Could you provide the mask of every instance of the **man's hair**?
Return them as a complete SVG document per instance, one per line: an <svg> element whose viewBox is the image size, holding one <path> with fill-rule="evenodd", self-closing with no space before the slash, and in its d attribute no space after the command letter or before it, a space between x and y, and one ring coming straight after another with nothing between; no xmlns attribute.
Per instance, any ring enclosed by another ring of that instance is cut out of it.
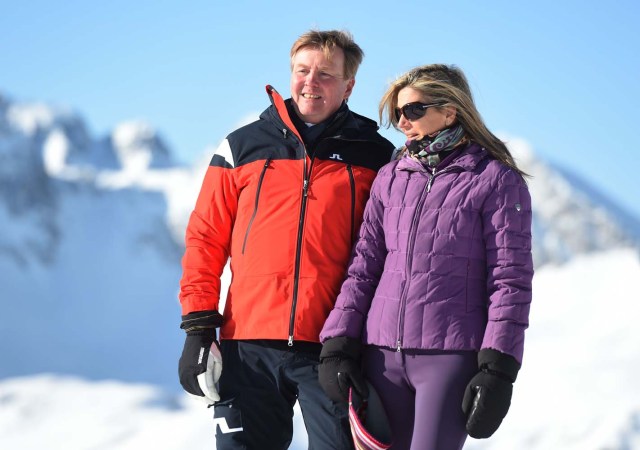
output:
<svg viewBox="0 0 640 450"><path fill-rule="evenodd" d="M364 57L364 52L355 42L351 33L347 31L335 30L322 31L316 30L311 30L301 35L294 43L290 53L292 66L294 56L302 49L310 47L322 50L326 58L330 59L333 52L336 48L342 49L344 56L344 71L343 76L347 79L355 78L358 68Z"/></svg>

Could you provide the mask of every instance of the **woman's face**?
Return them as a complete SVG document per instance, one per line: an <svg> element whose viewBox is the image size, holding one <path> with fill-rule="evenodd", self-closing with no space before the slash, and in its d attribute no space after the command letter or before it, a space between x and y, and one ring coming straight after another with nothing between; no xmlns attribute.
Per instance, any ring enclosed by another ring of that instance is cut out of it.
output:
<svg viewBox="0 0 640 450"><path fill-rule="evenodd" d="M440 131L451 125L455 119L455 108L451 107L439 107L431 106L424 108L424 106L419 110L425 114L421 117L413 120L408 120L404 113L401 115L397 127L404 133L408 140L420 140L427 136L433 137ZM399 90L396 108L401 108L410 103L419 103L427 105L433 102L425 98L421 92L410 87Z"/></svg>

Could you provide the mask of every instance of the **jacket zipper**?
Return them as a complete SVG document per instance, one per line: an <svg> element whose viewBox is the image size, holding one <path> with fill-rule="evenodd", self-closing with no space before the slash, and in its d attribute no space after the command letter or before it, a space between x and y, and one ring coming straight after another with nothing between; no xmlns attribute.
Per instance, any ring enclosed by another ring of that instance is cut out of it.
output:
<svg viewBox="0 0 640 450"><path fill-rule="evenodd" d="M311 158L311 163L308 171L307 168L307 155L305 147L303 163L303 176L302 195L300 212L296 248L293 285L293 292L291 312L289 326L288 346L293 346L295 319L295 313L297 305L300 272L303 232L304 228L304 220L306 211L311 173L313 166L314 158Z"/></svg>
<svg viewBox="0 0 640 450"><path fill-rule="evenodd" d="M397 332L396 351L400 353L402 346L402 333L404 321L404 313L406 306L406 299L411 278L412 262L412 258L415 242L415 236L417 232L417 225L424 203L429 192L436 174L435 168L433 169L426 186L422 193L413 215L408 240L408 249L406 258L405 269L407 276L400 298L400 303Z"/></svg>
<svg viewBox="0 0 640 450"><path fill-rule="evenodd" d="M351 192L351 248L356 240L355 229L355 220L356 198L356 191L355 178L353 173L353 169L351 163L346 166L347 172L348 170Z"/></svg>
<svg viewBox="0 0 640 450"><path fill-rule="evenodd" d="M259 178L255 199L254 210L247 227L244 239L241 253L244 255L247 241L252 224L257 214L259 199L261 188L266 171L270 163L271 158L267 158L264 165Z"/></svg>
<svg viewBox="0 0 640 450"><path fill-rule="evenodd" d="M295 318L295 313L298 296L298 289L300 273L301 253L303 229L304 220L308 194L310 173L313 165L313 157L311 160L311 166L307 174L307 154L306 147L302 139L295 131L295 126L293 129L289 128L286 120L282 120L284 127L281 129L284 139L288 139L288 134L292 134L303 149L303 180L301 206L296 247L293 287L292 303L289 327L288 340L288 346L293 346ZM269 85L267 91L276 110L280 118L282 119L281 110L286 107L283 100L274 88Z"/></svg>

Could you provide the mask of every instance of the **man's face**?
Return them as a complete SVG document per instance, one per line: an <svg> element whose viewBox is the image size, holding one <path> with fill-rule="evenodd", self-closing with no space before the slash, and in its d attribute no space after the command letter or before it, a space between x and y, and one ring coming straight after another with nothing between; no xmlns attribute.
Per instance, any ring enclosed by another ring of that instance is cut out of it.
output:
<svg viewBox="0 0 640 450"><path fill-rule="evenodd" d="M297 113L302 120L308 123L318 124L338 110L344 100L348 98L354 86L355 79L344 79L344 52L339 48L335 49L330 59L326 58L322 50L315 48L307 47L300 50L295 54L292 60L291 91L291 96Z"/></svg>

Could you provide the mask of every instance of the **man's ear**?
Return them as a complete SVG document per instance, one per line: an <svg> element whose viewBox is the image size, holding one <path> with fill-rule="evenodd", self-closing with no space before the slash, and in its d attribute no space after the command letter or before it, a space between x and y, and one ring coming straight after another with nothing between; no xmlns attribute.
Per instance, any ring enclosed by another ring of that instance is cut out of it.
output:
<svg viewBox="0 0 640 450"><path fill-rule="evenodd" d="M355 78L353 78L349 80L347 84L347 88L345 92L344 97L345 102L347 101L351 94L354 86L355 84Z"/></svg>

